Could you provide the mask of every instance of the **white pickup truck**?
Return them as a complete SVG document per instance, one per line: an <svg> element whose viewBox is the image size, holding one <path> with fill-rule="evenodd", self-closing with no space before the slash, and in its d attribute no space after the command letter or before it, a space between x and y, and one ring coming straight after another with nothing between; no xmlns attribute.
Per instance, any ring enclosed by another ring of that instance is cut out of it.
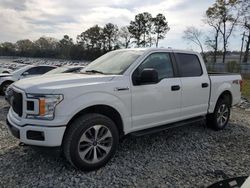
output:
<svg viewBox="0 0 250 188"><path fill-rule="evenodd" d="M7 124L12 134L25 144L50 147L61 146L65 156L71 164L80 169L89 170L97 169L107 163L116 151L120 138L128 134L141 135L177 126L193 123L207 119L207 125L217 130L221 130L227 125L230 114L230 107L240 102L241 94L241 76L236 74L208 74L204 63L199 53L193 52L158 48L160 49L129 49L113 51L108 53L97 59L83 69L82 74L62 74L43 76L21 80L13 84L8 88L6 97L11 106L7 118Z"/></svg>

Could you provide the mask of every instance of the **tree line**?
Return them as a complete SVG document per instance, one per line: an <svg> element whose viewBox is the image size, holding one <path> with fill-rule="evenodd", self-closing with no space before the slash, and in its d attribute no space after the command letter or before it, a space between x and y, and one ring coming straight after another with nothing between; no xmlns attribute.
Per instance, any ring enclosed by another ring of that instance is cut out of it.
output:
<svg viewBox="0 0 250 188"><path fill-rule="evenodd" d="M154 45L158 48L159 41L165 38L167 33L170 29L168 22L163 14L157 14L155 18L149 12L144 12L136 15L135 17L128 26L124 26L120 28L115 24L111 23L107 23L102 27L98 25L94 25L78 35L77 35L75 44L70 36L66 35L60 40L50 37L40 37L38 40L32 41L28 39L20 40L15 43L5 42L0 44L0 55L5 56L14 56L37 57L58 58L84 60L92 60L107 52L115 49L135 47L150 47Z"/></svg>
<svg viewBox="0 0 250 188"><path fill-rule="evenodd" d="M199 47L204 58L206 61L207 54L209 54L204 52L204 45L210 50L212 57L212 62L216 62L221 48L222 54L222 63L225 63L225 60L228 49L229 40L232 36L234 31L238 30L243 31L242 38L242 42L239 62L247 62L249 57L250 43L250 0L216 0L214 4L206 10L203 21L206 24L211 28L209 36L206 36L204 32L196 27L192 26L187 27L183 35L183 39L193 43ZM242 52L245 45L244 56L242 59Z"/></svg>
<svg viewBox="0 0 250 188"><path fill-rule="evenodd" d="M135 16L133 20L130 21L129 25L118 28L117 24L108 23L103 26L95 25L78 34L74 43L73 40L70 36L66 35L60 40L49 37L42 37L35 41L28 40L30 39L20 40L15 43L5 42L0 45L0 55L16 56L43 57L86 60L92 60L107 52L115 49L135 47L149 47L154 46L158 47L159 41L165 38L170 28L167 20L164 15L159 13L154 18L149 12L143 12ZM210 29L206 31L193 26L190 26L185 29L183 35L183 39L198 46L205 60L211 58L210 62L218 62L218 56L222 57L222 61L224 64L227 54L229 53L228 46L235 31L239 31L243 32L241 37L237 36L242 42L239 62L247 62L249 57L250 43L250 0L216 0L204 13L202 20L205 25L210 27Z"/></svg>

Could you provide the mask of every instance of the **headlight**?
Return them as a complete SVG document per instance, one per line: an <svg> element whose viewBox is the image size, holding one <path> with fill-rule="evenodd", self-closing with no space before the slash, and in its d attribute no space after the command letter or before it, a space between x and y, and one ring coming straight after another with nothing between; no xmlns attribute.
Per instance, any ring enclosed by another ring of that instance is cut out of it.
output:
<svg viewBox="0 0 250 188"><path fill-rule="evenodd" d="M43 95L27 94L28 101L30 99L34 99L38 100L38 105L39 111L38 109L38 114L30 113L32 114L27 114L27 118L32 119L39 119L50 120L54 119L54 114L57 103L58 105L63 99L63 95L50 95L52 94L47 95Z"/></svg>

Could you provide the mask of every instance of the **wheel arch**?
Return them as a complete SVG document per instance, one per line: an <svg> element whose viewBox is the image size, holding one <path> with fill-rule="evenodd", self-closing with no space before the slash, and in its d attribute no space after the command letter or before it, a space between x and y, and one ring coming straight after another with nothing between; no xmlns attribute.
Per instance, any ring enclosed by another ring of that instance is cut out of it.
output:
<svg viewBox="0 0 250 188"><path fill-rule="evenodd" d="M228 90L226 90L222 92L219 96L216 103L217 104L219 100L227 100L231 108L232 104L233 101L231 100L233 100L232 95L232 93Z"/></svg>
<svg viewBox="0 0 250 188"><path fill-rule="evenodd" d="M207 114L207 123L208 127L210 127L217 131L220 130L224 129L227 124L229 120L230 114L230 108L232 105L232 93L228 90L224 90L219 96L216 102L216 103L215 107L211 113ZM224 100L228 101L229 106L229 110L228 112L229 114L225 123L226 124L220 125L219 124L217 119L218 117L217 115L218 111L219 107L220 109L220 104L224 104L224 102L220 102Z"/></svg>
<svg viewBox="0 0 250 188"><path fill-rule="evenodd" d="M15 82L10 80L6 80L4 81L0 84L0 94L3 95L4 95L4 93L3 88L4 84L9 83L9 85Z"/></svg>
<svg viewBox="0 0 250 188"><path fill-rule="evenodd" d="M15 82L11 80L6 80L2 82L1 85L2 86L4 85L2 84L9 83L11 84Z"/></svg>
<svg viewBox="0 0 250 188"><path fill-rule="evenodd" d="M65 133L74 120L83 115L90 113L96 113L101 114L108 117L109 118L114 122L117 127L119 133L119 137L125 136L124 135L124 125L121 114L114 108L108 105L101 104L99 105L93 105L85 108L81 110L72 117L68 123L66 127Z"/></svg>

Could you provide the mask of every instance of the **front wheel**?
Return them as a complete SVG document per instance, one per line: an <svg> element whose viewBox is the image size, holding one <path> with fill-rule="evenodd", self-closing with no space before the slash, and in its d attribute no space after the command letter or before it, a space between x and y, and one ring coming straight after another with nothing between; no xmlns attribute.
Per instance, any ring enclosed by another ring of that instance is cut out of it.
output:
<svg viewBox="0 0 250 188"><path fill-rule="evenodd" d="M88 114L82 116L78 118L72 123L68 129L64 138L63 145L64 154L67 160L74 166L80 169L89 171L97 169L105 165L114 154L116 150L118 145L119 139L118 131L113 121L107 117L100 114Z"/></svg>
<svg viewBox="0 0 250 188"><path fill-rule="evenodd" d="M5 95L5 93L7 89L9 86L10 84L11 86L12 82L4 82L1 87L0 89L0 93L1 95Z"/></svg>
<svg viewBox="0 0 250 188"><path fill-rule="evenodd" d="M207 125L212 128L216 130L221 130L225 128L228 123L230 116L230 106L226 100L219 100L216 105L214 112L215 113L209 114L207 116Z"/></svg>

